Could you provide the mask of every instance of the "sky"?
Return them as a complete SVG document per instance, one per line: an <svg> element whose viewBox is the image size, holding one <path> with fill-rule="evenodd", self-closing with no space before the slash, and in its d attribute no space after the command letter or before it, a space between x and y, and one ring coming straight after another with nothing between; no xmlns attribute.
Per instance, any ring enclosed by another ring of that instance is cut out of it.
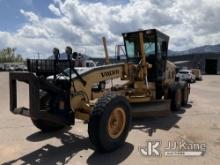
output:
<svg viewBox="0 0 220 165"><path fill-rule="evenodd" d="M66 46L70 46L76 51L87 54L94 57L104 56L104 53L101 39L104 35L107 40L108 47L110 55L114 55L115 45L123 43L121 33L141 29L157 28L170 36L170 42L169 49L178 51L204 45L220 44L220 0L188 0L186 1L180 0L115 0L117 1L110 0L0 0L0 49L7 47L11 47L16 48L16 51L28 58L32 58L36 57L39 51L40 56L45 58L51 55L53 47L58 47L62 53Z"/></svg>

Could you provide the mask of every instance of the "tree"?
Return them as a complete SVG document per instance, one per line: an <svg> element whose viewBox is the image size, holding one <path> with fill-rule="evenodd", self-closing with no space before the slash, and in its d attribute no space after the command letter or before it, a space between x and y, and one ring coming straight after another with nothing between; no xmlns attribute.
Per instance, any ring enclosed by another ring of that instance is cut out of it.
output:
<svg viewBox="0 0 220 165"><path fill-rule="evenodd" d="M18 62L22 62L23 60L22 55L18 54L17 53L16 61Z"/></svg>
<svg viewBox="0 0 220 165"><path fill-rule="evenodd" d="M0 51L0 62L22 62L23 60L22 56L21 54L17 54L17 56L15 52L16 50L17 49L8 47L6 48L5 48L1 50Z"/></svg>

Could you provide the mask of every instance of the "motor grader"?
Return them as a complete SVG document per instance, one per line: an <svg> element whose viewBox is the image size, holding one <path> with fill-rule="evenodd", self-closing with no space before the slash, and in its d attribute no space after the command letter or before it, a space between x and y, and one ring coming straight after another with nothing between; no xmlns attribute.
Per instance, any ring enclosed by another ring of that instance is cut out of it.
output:
<svg viewBox="0 0 220 165"><path fill-rule="evenodd" d="M70 125L74 125L76 119L84 120L88 125L88 132L90 140L97 150L106 152L114 150L120 147L125 141L131 127L132 117L139 117L162 116L169 115L171 111L177 111L183 106L187 104L190 87L188 83L175 80L175 65L167 60L169 37L158 30L153 29L122 33L124 41L126 56L126 62L117 61L117 63L104 65L86 69L78 73L75 68L79 58L72 59L72 55L77 56L77 53L73 53L70 47L66 48L67 60L59 60L59 50L54 48L54 59L40 59L36 60L30 59L27 60L28 72L10 72L10 109L14 114L18 114L30 117L35 126L44 132L55 131ZM29 84L29 107L17 107L17 92L16 81L21 81ZM108 81L109 83L105 86L94 87L94 84ZM68 73L60 73L65 66L70 68ZM49 80L48 75L54 75Z"/></svg>

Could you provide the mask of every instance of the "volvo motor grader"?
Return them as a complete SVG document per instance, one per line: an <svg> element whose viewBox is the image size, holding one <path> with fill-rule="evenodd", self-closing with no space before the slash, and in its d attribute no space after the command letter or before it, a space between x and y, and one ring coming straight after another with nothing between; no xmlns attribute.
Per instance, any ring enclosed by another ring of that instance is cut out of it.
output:
<svg viewBox="0 0 220 165"><path fill-rule="evenodd" d="M126 56L126 61L119 61L113 64L108 64L91 68L87 68L79 72L75 68L80 62L80 57L78 53L73 53L69 46L66 50L67 60L59 60L59 49L54 49L54 59L27 59L28 72L10 72L10 109L14 114L18 114L30 117L34 125L42 131L46 132L58 130L70 125L74 125L76 119L84 120L88 125L88 133L91 141L97 150L108 152L116 149L124 143L131 127L132 117L138 117L161 116L169 115L171 111L177 111L183 106L187 104L190 87L188 83L175 80L175 65L167 60L168 47L169 37L163 33L155 29L150 29L124 33L122 34L124 41ZM29 84L29 107L17 107L17 81L21 81ZM61 72L65 67L69 67L68 72ZM101 83L108 82L106 86ZM48 80L47 76L51 77Z"/></svg>

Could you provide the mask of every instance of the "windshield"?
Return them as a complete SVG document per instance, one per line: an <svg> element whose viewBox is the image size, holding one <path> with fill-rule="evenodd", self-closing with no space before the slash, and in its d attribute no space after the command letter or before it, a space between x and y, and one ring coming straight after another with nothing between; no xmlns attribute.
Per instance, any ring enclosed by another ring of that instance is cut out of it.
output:
<svg viewBox="0 0 220 165"><path fill-rule="evenodd" d="M154 55L156 54L156 50L155 37L154 35L145 34L144 39L144 48L145 56Z"/></svg>
<svg viewBox="0 0 220 165"><path fill-rule="evenodd" d="M140 45L139 47L140 42L139 33L131 33L133 34L128 34L124 36L125 43L125 47L126 49L128 58L133 58L140 57ZM155 36L153 35L145 34L144 37L144 52L146 56L153 55L153 57L156 53L156 51Z"/></svg>
<svg viewBox="0 0 220 165"><path fill-rule="evenodd" d="M179 73L184 74L189 74L191 72L189 71L179 71Z"/></svg>
<svg viewBox="0 0 220 165"><path fill-rule="evenodd" d="M153 55L151 54L155 55L155 42L146 42L145 44L144 42L144 47L145 55L149 56L147 55Z"/></svg>

